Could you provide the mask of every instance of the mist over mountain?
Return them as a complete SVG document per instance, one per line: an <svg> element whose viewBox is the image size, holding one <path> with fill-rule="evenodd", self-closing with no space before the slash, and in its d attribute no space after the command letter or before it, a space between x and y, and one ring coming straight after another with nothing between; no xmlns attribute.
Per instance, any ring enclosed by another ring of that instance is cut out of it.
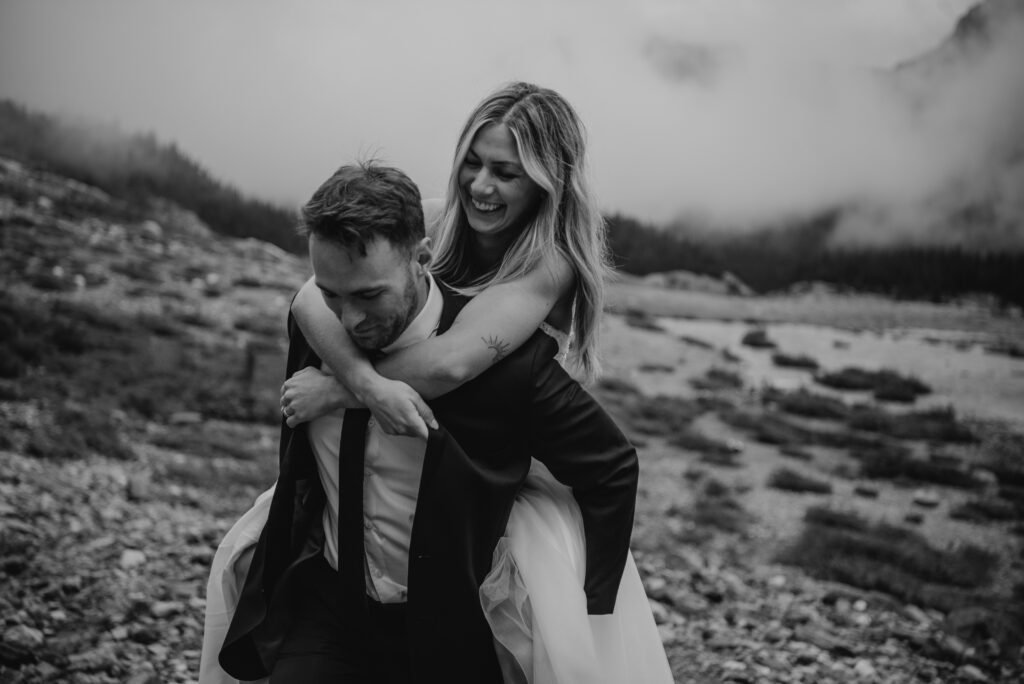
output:
<svg viewBox="0 0 1024 684"><path fill-rule="evenodd" d="M1024 248L1024 16L1024 3L1019 0L989 0L972 8L960 20L949 38L933 50L894 69L888 80L909 111L916 134L936 140L937 146L927 159L933 166L920 172L922 182L917 191L885 201L864 201L844 207L832 241L838 244L880 244L901 243L961 246L986 251Z"/></svg>
<svg viewBox="0 0 1024 684"><path fill-rule="evenodd" d="M680 162L677 215L671 226L682 234L713 240L802 224L835 213L828 246L931 245L981 250L1024 249L1024 175L1021 164L1024 133L1024 1L992 0L972 7L936 46L889 68L806 61L801 42L826 39L802 34L798 27L780 30L779 40L756 51L740 45L702 43L698 36L660 36L647 43L645 54L653 70L685 96L686 112L679 125L689 131L682 137L684 159L699 159L699 164Z"/></svg>

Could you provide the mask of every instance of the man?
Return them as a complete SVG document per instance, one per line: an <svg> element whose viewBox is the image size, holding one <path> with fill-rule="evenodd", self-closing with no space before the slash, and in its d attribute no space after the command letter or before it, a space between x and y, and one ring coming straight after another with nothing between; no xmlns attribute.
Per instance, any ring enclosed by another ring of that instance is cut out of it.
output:
<svg viewBox="0 0 1024 684"><path fill-rule="evenodd" d="M384 434L360 408L291 428L282 425L279 481L219 660L226 671L244 680L270 675L273 682L502 682L494 647L477 594L533 456L543 461L559 480L572 487L584 520L587 564L584 586L591 614L611 613L628 551L636 493L637 463L635 451L599 406L558 366L554 341L541 332L477 378L430 403L439 424L425 440ZM427 270L431 257L417 188L400 170L366 164L342 167L316 192L303 211L316 283L355 343L365 350L386 353L446 330L465 301L434 281ZM320 363L291 319L288 375Z"/></svg>

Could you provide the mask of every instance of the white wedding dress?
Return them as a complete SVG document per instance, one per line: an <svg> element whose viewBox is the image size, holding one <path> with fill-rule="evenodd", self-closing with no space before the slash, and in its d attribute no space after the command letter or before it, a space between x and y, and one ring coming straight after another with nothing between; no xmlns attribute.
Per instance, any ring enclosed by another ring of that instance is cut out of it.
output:
<svg viewBox="0 0 1024 684"><path fill-rule="evenodd" d="M528 476L515 501L506 530L495 549L492 568L480 589L481 605L493 632L505 684L671 684L673 680L664 649L635 562L629 553L612 615L589 616L584 592L585 556L582 516L569 488L558 482L543 464L534 459ZM238 684L218 664L217 655L226 635L253 549L267 519L274 487L259 496L251 509L230 529L214 555L207 591L205 625L198 684ZM564 362L566 335L545 325L541 328L560 342L559 360Z"/></svg>

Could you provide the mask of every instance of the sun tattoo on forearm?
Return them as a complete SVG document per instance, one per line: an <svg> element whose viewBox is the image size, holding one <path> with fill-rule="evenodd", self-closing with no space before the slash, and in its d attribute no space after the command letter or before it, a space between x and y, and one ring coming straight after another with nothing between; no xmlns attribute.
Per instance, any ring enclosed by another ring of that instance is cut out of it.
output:
<svg viewBox="0 0 1024 684"><path fill-rule="evenodd" d="M485 343L489 349L493 351L494 355L492 363L496 363L502 359L509 353L510 345L497 337L493 335L485 338L481 338Z"/></svg>

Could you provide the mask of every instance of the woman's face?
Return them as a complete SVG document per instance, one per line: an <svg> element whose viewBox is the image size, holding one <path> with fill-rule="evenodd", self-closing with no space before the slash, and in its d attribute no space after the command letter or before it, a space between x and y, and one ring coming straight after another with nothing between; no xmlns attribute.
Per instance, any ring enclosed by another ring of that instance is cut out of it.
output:
<svg viewBox="0 0 1024 684"><path fill-rule="evenodd" d="M459 170L460 201L470 226L480 238L492 240L497 239L509 244L536 215L545 192L526 173L522 165L513 136L505 124L491 123L479 129Z"/></svg>

